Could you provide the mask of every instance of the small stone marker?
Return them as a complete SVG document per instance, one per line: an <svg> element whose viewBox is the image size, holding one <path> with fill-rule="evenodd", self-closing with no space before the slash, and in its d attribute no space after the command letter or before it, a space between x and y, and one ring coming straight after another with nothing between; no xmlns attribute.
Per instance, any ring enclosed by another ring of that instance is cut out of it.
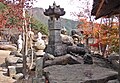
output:
<svg viewBox="0 0 120 83"><path fill-rule="evenodd" d="M32 83L45 83L45 78L33 78L32 81Z"/></svg>
<svg viewBox="0 0 120 83"><path fill-rule="evenodd" d="M44 59L43 58L45 57L41 57L37 59L36 62L36 69L35 74L36 72L36 77L32 79L32 83L45 83L45 78L43 78L43 69Z"/></svg>
<svg viewBox="0 0 120 83"><path fill-rule="evenodd" d="M43 74L43 57L40 57L40 58L36 60L36 77L41 78L42 78Z"/></svg>
<svg viewBox="0 0 120 83"><path fill-rule="evenodd" d="M19 73L15 75L14 76L13 78L17 80L22 79L23 78L23 74L21 73Z"/></svg>
<svg viewBox="0 0 120 83"><path fill-rule="evenodd" d="M8 66L8 74L11 78L12 77L15 75L16 75L16 67L14 66Z"/></svg>

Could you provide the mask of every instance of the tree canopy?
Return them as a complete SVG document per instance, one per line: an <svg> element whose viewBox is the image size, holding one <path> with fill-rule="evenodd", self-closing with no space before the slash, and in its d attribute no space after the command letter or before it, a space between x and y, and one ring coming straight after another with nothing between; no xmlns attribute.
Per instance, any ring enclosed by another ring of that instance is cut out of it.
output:
<svg viewBox="0 0 120 83"><path fill-rule="evenodd" d="M27 24L27 26L30 26L31 24L31 28L34 29L35 29L43 33L44 34L48 34L47 30L47 26L42 23L39 21L37 21L33 16L32 19L30 15L27 11L26 14L26 18L23 17L23 10L21 6L19 5L21 4L15 4L15 1L14 4L11 2L10 1L8 5L7 1L6 3L4 2L0 2L0 28L19 28L17 29L22 30L23 22L23 20L26 20ZM29 10L29 6L26 10L26 12L28 8Z"/></svg>

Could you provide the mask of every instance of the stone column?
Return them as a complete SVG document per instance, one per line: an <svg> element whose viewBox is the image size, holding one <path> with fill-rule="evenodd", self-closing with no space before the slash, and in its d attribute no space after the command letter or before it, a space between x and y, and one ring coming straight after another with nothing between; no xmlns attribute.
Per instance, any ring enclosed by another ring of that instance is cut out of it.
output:
<svg viewBox="0 0 120 83"><path fill-rule="evenodd" d="M65 46L62 44L61 35L60 37L61 24L60 19L56 20L56 19L53 20L49 19L48 22L49 34L49 38L48 45L46 51L46 52L54 55L57 56L61 55L66 54Z"/></svg>

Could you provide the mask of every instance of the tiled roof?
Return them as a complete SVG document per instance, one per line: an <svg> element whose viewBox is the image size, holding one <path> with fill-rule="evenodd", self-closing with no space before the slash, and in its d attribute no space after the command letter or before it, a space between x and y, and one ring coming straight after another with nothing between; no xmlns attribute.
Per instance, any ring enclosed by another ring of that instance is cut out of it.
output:
<svg viewBox="0 0 120 83"><path fill-rule="evenodd" d="M96 20L97 19L104 16L109 17L116 14L120 14L120 0L94 0L93 3L93 7L91 13L92 15L96 16Z"/></svg>

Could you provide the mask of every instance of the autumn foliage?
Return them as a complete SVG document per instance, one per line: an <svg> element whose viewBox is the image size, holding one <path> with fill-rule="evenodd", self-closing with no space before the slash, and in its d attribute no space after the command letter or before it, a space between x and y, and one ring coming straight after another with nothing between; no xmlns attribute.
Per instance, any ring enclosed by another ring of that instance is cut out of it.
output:
<svg viewBox="0 0 120 83"><path fill-rule="evenodd" d="M97 23L93 22L95 23L87 21L87 19L83 18L81 19L80 20L81 23L78 25L78 30L81 31L83 31L85 36L85 38L91 37L92 37L97 41L92 42L94 43L90 45L93 46L97 46L98 47L100 45L104 46L109 45L110 49L109 50L111 53L113 51L118 52L119 41L118 40L119 35L118 34L118 22L113 22L113 21L109 23L105 24L107 23ZM87 34L87 37L86 36Z"/></svg>
<svg viewBox="0 0 120 83"><path fill-rule="evenodd" d="M10 28L17 28L15 27L20 28L21 28L23 24L23 20L27 20L27 18L24 18L23 15L23 8L24 8L28 9L32 7L33 1L34 0L15 0L11 1L13 0L9 1L5 0L0 0L1 3L0 4L2 4L0 7L1 7L0 18L0 28L5 28L3 27Z"/></svg>

